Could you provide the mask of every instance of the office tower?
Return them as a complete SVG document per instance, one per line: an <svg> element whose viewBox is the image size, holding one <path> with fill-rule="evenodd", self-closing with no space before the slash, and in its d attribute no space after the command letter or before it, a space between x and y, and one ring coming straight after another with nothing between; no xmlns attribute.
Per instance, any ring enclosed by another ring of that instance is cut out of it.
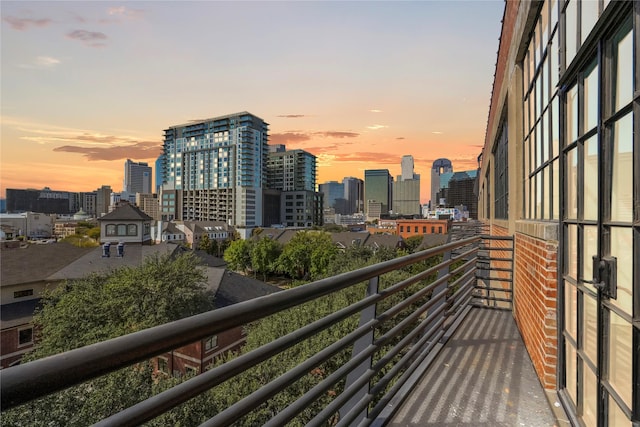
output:
<svg viewBox="0 0 640 427"><path fill-rule="evenodd" d="M144 162L134 162L129 159L126 160L124 167L124 177L123 192L135 195L135 193L152 193L152 168L148 166L148 163Z"/></svg>
<svg viewBox="0 0 640 427"><path fill-rule="evenodd" d="M247 112L242 112L169 127L164 132L163 154L166 158L163 170L163 183L161 193L165 190L173 192L174 197L179 196L181 200L174 200L174 219L224 221L243 230L262 225L262 190L266 182L266 161L268 150L268 124L258 117ZM164 209L169 207L161 205L162 217L172 215ZM162 195L160 201L164 204L165 200Z"/></svg>
<svg viewBox="0 0 640 427"><path fill-rule="evenodd" d="M364 188L365 196L365 202L366 216L373 219L377 218L388 213L392 208L392 185L393 179L388 169L379 169L377 170L365 170Z"/></svg>
<svg viewBox="0 0 640 427"><path fill-rule="evenodd" d="M441 186L440 179L442 174L454 171L453 170L450 160L442 158L435 160L432 166L431 175L431 208L434 209L438 206L439 202L437 194Z"/></svg>
<svg viewBox="0 0 640 427"><path fill-rule="evenodd" d="M445 186L442 186L438 194L439 199L444 199L446 207L456 207L461 205L465 206L469 213L469 218L473 219L477 219L477 196L474 191L477 179L477 170L469 170L471 171L456 172L449 178Z"/></svg>
<svg viewBox="0 0 640 427"><path fill-rule="evenodd" d="M421 216L420 205L420 176L414 173L414 163L412 155L404 155L401 161L401 175L397 176L397 180L393 184L393 214L404 215Z"/></svg>
<svg viewBox="0 0 640 427"><path fill-rule="evenodd" d="M95 212L96 217L98 218L109 213L109 207L111 203L111 198L112 190L110 186L104 185L95 191L96 195Z"/></svg>
<svg viewBox="0 0 640 427"><path fill-rule="evenodd" d="M69 214L77 212L79 207L76 203L77 199L74 194L66 191L54 191L47 187L41 190L29 189L6 189L6 208L8 213L17 213L30 211L33 212L51 214Z"/></svg>
<svg viewBox="0 0 640 427"><path fill-rule="evenodd" d="M324 193L324 209L336 208L336 201L339 199L344 199L345 189L344 184L336 181L329 181L319 185L319 192ZM345 214L345 212L336 212L337 213Z"/></svg>
<svg viewBox="0 0 640 427"><path fill-rule="evenodd" d="M267 160L267 188L268 192L280 191L280 223L288 227L309 227L313 225L321 225L323 222L318 222L322 216L322 205L318 206L318 202L323 199L315 192L316 182L316 157L310 153L300 149L283 151L284 146L276 150L269 152ZM274 212L265 212L265 218L273 218L277 216Z"/></svg>
<svg viewBox="0 0 640 427"><path fill-rule="evenodd" d="M364 195L364 182L362 179L351 177L345 177L342 182L344 187L344 198L346 201L346 214L349 215L364 211L363 205Z"/></svg>

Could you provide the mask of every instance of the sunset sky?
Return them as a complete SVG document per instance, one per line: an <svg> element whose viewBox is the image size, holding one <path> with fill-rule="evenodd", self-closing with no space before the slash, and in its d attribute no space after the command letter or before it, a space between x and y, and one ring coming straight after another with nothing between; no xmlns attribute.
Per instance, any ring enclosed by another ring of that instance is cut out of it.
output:
<svg viewBox="0 0 640 427"><path fill-rule="evenodd" d="M305 149L318 157L318 183L350 176L363 178L365 169L387 168L394 176L400 173L400 159L408 153L414 156L416 173L421 174L421 202L429 201L430 166L440 156L452 160L454 171L475 169L484 139L504 5L504 1L425 1L219 2L215 1L179 2L164 1L114 2L13 2L1 1L1 120L0 193L3 197L6 188L44 188L69 191L92 191L104 184L121 191L125 159L149 162L153 167L161 148L163 130L173 125L243 111L257 115L270 124L270 143L284 143L288 149Z"/></svg>

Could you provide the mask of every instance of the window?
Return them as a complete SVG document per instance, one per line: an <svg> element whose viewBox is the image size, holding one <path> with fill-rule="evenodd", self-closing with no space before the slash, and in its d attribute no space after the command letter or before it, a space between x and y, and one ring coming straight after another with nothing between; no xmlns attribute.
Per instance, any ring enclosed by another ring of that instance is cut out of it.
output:
<svg viewBox="0 0 640 427"><path fill-rule="evenodd" d="M18 345L21 346L28 345L33 343L33 329L34 328L30 327L28 328L22 329L18 331Z"/></svg>
<svg viewBox="0 0 640 427"><path fill-rule="evenodd" d="M137 234L137 225L135 224L129 224L127 227L127 235L132 236L136 236Z"/></svg>
<svg viewBox="0 0 640 427"><path fill-rule="evenodd" d="M523 153L524 161L520 166L524 168L523 195L523 217L529 219L557 220L559 216L559 94L557 86L559 71L560 42L557 19L559 2L553 2L541 9L541 14L538 19L538 25L546 26L548 21L548 38L531 37L527 53L522 68L526 68L523 91L524 130ZM500 162L504 160L504 165L508 164L506 125L496 142L495 157L495 218L508 219L508 171L501 166ZM576 13L578 1L572 0L566 5L565 22L567 33L574 36L565 41L567 65L575 54L578 46ZM500 144L505 143L505 150L501 151ZM571 126L567 125L567 132L572 132ZM568 118L571 113L567 110ZM567 100L571 99L570 93Z"/></svg>
<svg viewBox="0 0 640 427"><path fill-rule="evenodd" d="M205 351L209 351L217 347L217 335L215 335L208 337L205 341Z"/></svg>
<svg viewBox="0 0 640 427"><path fill-rule="evenodd" d="M442 234L443 231L442 226L439 226L438 231L438 233Z"/></svg>
<svg viewBox="0 0 640 427"><path fill-rule="evenodd" d="M187 376L194 376L198 374L198 368L193 366L185 365L185 372Z"/></svg>
<svg viewBox="0 0 640 427"><path fill-rule="evenodd" d="M158 371L167 374L169 373L168 366L168 362L166 358L162 357L158 357L157 362L158 360Z"/></svg>
<svg viewBox="0 0 640 427"><path fill-rule="evenodd" d="M404 226L401 225L400 227L400 231L401 233L404 232Z"/></svg>
<svg viewBox="0 0 640 427"><path fill-rule="evenodd" d="M118 224L117 227L117 235L120 236L125 236L127 235L126 230L126 225L124 224Z"/></svg>
<svg viewBox="0 0 640 427"><path fill-rule="evenodd" d="M495 169L494 173L495 189L495 218L508 219L508 195L509 191L508 182L508 140L507 123L504 119L493 153Z"/></svg>
<svg viewBox="0 0 640 427"><path fill-rule="evenodd" d="M20 298L33 295L33 289L25 289L27 290L15 291L14 294L14 298Z"/></svg>
<svg viewBox="0 0 640 427"><path fill-rule="evenodd" d="M432 226L431 228L431 232L432 234L435 233L435 226Z"/></svg>
<svg viewBox="0 0 640 427"><path fill-rule="evenodd" d="M425 226L423 226L423 230L422 231L423 233L427 233L427 227Z"/></svg>
<svg viewBox="0 0 640 427"><path fill-rule="evenodd" d="M106 227L106 235L109 236L115 236L116 234L116 225L112 224L108 224Z"/></svg>

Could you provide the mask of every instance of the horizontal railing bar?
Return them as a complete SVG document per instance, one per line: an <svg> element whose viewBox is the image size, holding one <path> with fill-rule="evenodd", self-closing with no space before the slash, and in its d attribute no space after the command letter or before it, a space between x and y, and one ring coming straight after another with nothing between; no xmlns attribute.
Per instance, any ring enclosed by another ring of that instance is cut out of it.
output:
<svg viewBox="0 0 640 427"><path fill-rule="evenodd" d="M478 260L481 261L498 261L513 262L513 260L512 258L504 257L488 257L478 256Z"/></svg>
<svg viewBox="0 0 640 427"><path fill-rule="evenodd" d="M512 278L504 278L492 277L476 276L477 279L485 281L505 282L511 283L512 282Z"/></svg>
<svg viewBox="0 0 640 427"><path fill-rule="evenodd" d="M480 235L481 239L486 240L504 240L511 241L513 240L513 236L501 236L493 235L484 234Z"/></svg>
<svg viewBox="0 0 640 427"><path fill-rule="evenodd" d="M513 268L506 268L492 267L494 268L488 267L478 267L475 269L485 271L503 271L509 273L513 273Z"/></svg>
<svg viewBox="0 0 640 427"><path fill-rule="evenodd" d="M376 372L371 368L359 378L359 380L346 389L335 399L331 402L310 421L306 426L322 426L325 421L335 413L350 399L358 392L361 387L366 384L369 380ZM426 340L432 335L434 334L444 321L444 317L441 317L440 321L434 325L429 330L419 341ZM440 316L444 306L435 311L425 319L422 323L429 324L435 317ZM440 293L446 293L445 289ZM413 331L411 332L418 333Z"/></svg>
<svg viewBox="0 0 640 427"><path fill-rule="evenodd" d="M509 252L514 250L514 248L512 247L498 247L493 246L489 247L480 247L479 250L482 251L504 251Z"/></svg>
<svg viewBox="0 0 640 427"><path fill-rule="evenodd" d="M449 315L456 312L458 307L465 301L465 297L474 290L473 284L473 280L471 277L465 284L461 286L457 293L458 297L454 303L446 312L447 315Z"/></svg>
<svg viewBox="0 0 640 427"><path fill-rule="evenodd" d="M228 425L236 421L294 382L314 368L347 347L360 337L368 333L379 321L373 319L307 359L303 362L263 386L205 422L201 424L201 427L215 427Z"/></svg>
<svg viewBox="0 0 640 427"><path fill-rule="evenodd" d="M474 295L473 298L481 300L495 301L506 302L512 302L512 299L510 298L489 297L483 296L478 296Z"/></svg>
<svg viewBox="0 0 640 427"><path fill-rule="evenodd" d="M476 291L477 290L488 291L492 291L509 292L509 293L513 292L513 290L509 288L489 287L475 286Z"/></svg>
<svg viewBox="0 0 640 427"><path fill-rule="evenodd" d="M42 396L153 357L175 348L197 341L206 337L256 320L372 278L468 244L479 241L477 236L468 239L457 241L357 270L258 298L144 330L6 369L0 370L0 390L2 410Z"/></svg>
<svg viewBox="0 0 640 427"><path fill-rule="evenodd" d="M177 406L182 403L244 371L248 367L258 364L304 340L360 311L380 299L380 295L375 294L355 303L288 334L281 337L250 352L237 357L222 365L205 372L107 418L96 424L96 427L116 425L121 426L134 426L150 420L164 412Z"/></svg>

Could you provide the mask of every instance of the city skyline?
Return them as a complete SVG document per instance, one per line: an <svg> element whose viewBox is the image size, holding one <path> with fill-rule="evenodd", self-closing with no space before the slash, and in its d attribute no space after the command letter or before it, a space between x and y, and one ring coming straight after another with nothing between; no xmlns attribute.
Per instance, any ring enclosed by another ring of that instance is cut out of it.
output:
<svg viewBox="0 0 640 427"><path fill-rule="evenodd" d="M435 158L450 158L455 171L475 169L484 139L504 1L417 2L117 2L39 3L2 1L2 164L0 170L0 195L8 188L44 188L69 191L88 191L109 184L117 191L123 180L122 163L128 158L153 165L161 149L163 129L177 124L246 110L270 123L270 144L286 144L287 149L302 149L318 157L317 184L350 176L364 178L364 169L389 169L393 177L399 174L402 155L413 155L416 173L422 175L421 203L429 201L429 170Z"/></svg>

